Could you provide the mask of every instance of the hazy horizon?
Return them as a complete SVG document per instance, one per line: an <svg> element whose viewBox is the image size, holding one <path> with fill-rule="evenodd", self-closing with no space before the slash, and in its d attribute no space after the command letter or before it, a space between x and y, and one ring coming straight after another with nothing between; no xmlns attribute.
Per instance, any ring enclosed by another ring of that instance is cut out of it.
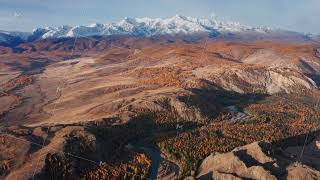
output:
<svg viewBox="0 0 320 180"><path fill-rule="evenodd" d="M104 24L118 21L126 17L130 17L137 18L141 17L160 18L166 18L171 17L177 14L187 16L200 18L215 15L222 21L235 21L245 25L254 26L267 26L273 28L277 28L306 33L320 34L320 25L314 17L318 17L320 13L318 9L320 6L320 1L314 0L303 1L293 0L283 0L279 1L273 0L263 0L257 1L251 0L241 1L227 0L222 2L217 0L203 0L199 1L191 0L171 0L153 1L139 0L135 1L125 0L119 1L111 0L106 2L102 0L92 0L90 1L80 0L75 3L70 0L58 0L54 2L50 1L32 0L25 1L21 0L2 0L0 8L0 30L15 31L31 31L35 28L39 27L69 25L86 25L95 22Z"/></svg>

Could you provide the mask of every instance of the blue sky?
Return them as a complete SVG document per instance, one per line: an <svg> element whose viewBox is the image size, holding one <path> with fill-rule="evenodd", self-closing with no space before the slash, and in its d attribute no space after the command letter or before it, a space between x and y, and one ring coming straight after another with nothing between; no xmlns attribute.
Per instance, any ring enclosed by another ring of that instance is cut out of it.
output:
<svg viewBox="0 0 320 180"><path fill-rule="evenodd" d="M238 21L243 24L254 26L268 26L276 28L280 28L302 32L320 34L320 0L0 0L0 30L11 30L30 31L36 27L55 26L66 24L70 25L87 24L94 22L106 23L117 21L125 17L170 17L176 14L197 17L208 17L213 13L217 15L220 20L227 20Z"/></svg>

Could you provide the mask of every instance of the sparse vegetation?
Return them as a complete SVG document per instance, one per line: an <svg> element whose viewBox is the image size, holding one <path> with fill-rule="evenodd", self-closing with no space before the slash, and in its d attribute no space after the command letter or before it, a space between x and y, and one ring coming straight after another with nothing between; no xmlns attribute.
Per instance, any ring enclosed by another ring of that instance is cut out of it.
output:
<svg viewBox="0 0 320 180"><path fill-rule="evenodd" d="M245 111L251 113L252 117L250 121L243 123L231 123L226 120L215 123L208 124L194 130L180 133L174 137L163 138L164 140L157 143L160 149L164 152L174 161L181 165L182 169L182 176L189 176L190 171L197 169L199 162L213 152L228 152L237 147L245 145L257 141L262 141L262 140L271 142L294 136L297 136L315 130L320 129L320 122L319 109L315 109L311 106L307 106L300 101L300 97L296 99L294 95L282 98L275 96L268 97L263 101L250 105L244 109ZM270 119L270 123L265 121L266 117ZM313 119L319 119L316 121Z"/></svg>
<svg viewBox="0 0 320 180"><path fill-rule="evenodd" d="M72 179L72 165L70 161L63 155L65 154L57 154L59 153L52 154L48 153L45 160L44 175L50 180L65 180Z"/></svg>
<svg viewBox="0 0 320 180"><path fill-rule="evenodd" d="M77 179L82 180L93 180L110 179L129 180L133 179L138 180L142 180L145 178L143 177L148 177L148 171L150 167L151 163L151 162L145 154L141 153L134 153L127 156L130 157L128 161L110 165L106 164L100 165L94 168L89 170L83 174Z"/></svg>
<svg viewBox="0 0 320 180"><path fill-rule="evenodd" d="M305 137L303 134L320 128L320 110L318 89L314 88L305 76L305 72L298 72L297 68L289 69L285 67L269 67L260 61L247 63L243 60L250 56L255 56L257 51L265 56L274 55L290 57L288 65L300 67L295 61L314 52L310 45L288 45L265 42L249 43L215 42L207 42L205 50L202 43L197 44L172 41L172 43L163 45L165 41L153 39L127 38L119 39L94 37L90 40L79 38L77 44L71 39L60 39L54 43L49 40L45 42L38 41L33 44L24 45L19 54L3 52L3 59L13 56L4 62L0 62L0 66L7 69L3 74L11 80L1 85L0 99L6 96L16 97L7 116L7 110L2 112L1 120L9 119L16 126L8 127L8 133L26 140L31 140L41 145L45 138L45 147L26 143L23 153L10 150L18 146L9 146L0 139L1 149L9 149L10 156L4 156L0 152L0 175L4 177L17 172L24 168L30 171L28 164L39 157L39 151L50 152L43 161L45 165L37 176L46 179L142 179L149 176L152 163L150 154L136 147L155 147L163 153L165 159L180 167L168 168L170 172L180 171L180 179L189 176L195 177L201 161L210 154L216 152L228 152L237 147L257 141L265 140L272 143L287 138ZM13 74L10 68L17 70L28 69L39 55L47 66L43 72L34 70L31 74ZM71 57L69 52L75 43L75 53L86 49L87 57L70 61L64 60L81 56L75 55ZM270 87L275 92L288 90L297 94L266 94ZM230 121L239 112L246 116L243 121ZM271 84L270 73L276 73L273 83L283 76L280 83ZM44 124L57 124L50 127L47 135ZM33 127L39 125L41 132L36 133ZM111 43L123 47L117 48L111 47ZM295 81L286 77L292 77L300 79ZM235 113L228 108L236 107ZM300 85L290 84L296 81ZM54 108L54 115L49 112ZM270 63L278 63L272 59ZM6 141L16 142L8 138ZM67 75L62 78L65 71Z"/></svg>

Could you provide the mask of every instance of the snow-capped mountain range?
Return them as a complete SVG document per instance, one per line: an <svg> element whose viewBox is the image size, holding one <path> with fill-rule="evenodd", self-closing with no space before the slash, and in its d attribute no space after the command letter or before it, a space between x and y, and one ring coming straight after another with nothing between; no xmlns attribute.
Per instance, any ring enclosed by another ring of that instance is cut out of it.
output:
<svg viewBox="0 0 320 180"><path fill-rule="evenodd" d="M146 36L148 37L156 35L173 34L188 34L206 32L229 32L250 31L267 32L271 29L267 28L254 28L247 26L242 25L238 23L230 22L222 22L215 20L217 19L194 18L177 15L173 17L165 19L155 18L157 19L145 18L125 18L119 22L107 24L99 24L97 23L86 26L80 26L70 27L72 26L49 27L42 29L37 29L32 33L36 33L43 32L42 38L49 38L72 37L82 37L98 35L98 36L111 35L117 35L122 34L140 36Z"/></svg>
<svg viewBox="0 0 320 180"><path fill-rule="evenodd" d="M246 26L236 22L227 22L219 21L214 18L195 18L177 15L173 17L164 19L156 18L125 18L118 22L106 24L100 24L96 23L86 26L76 26L74 27L65 25L58 27L37 28L33 32L27 33L0 31L0 43L17 40L18 37L20 41L32 41L40 39L54 38L73 37L103 36L116 35L129 35L151 37L149 36L162 35L184 34L205 33L219 34L236 33L250 33L261 34L261 35L275 32L280 33L286 32L288 31L272 30L271 28Z"/></svg>

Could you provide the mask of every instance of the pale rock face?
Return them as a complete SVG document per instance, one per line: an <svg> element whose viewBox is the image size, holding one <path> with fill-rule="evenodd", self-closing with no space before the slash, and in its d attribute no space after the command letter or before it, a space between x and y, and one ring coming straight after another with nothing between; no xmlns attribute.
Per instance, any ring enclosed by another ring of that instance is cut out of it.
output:
<svg viewBox="0 0 320 180"><path fill-rule="evenodd" d="M204 159L199 168L197 178L202 179L243 179L247 178L252 179L263 179L267 180L272 179L281 179L298 180L302 179L311 180L320 178L320 173L306 164L295 163L296 159L290 159L290 155L296 152L301 153L301 147L294 147L299 149L291 152L284 152L289 154L283 155L279 154L275 157L283 156L281 160L271 157L275 156L273 148L270 144L263 142L254 142L254 143L244 146L236 148L231 152L222 154L213 154ZM312 144L306 148L305 153L311 152L314 155L319 153L319 151L310 151ZM319 159L314 158L313 161L315 167ZM289 163L284 166L283 162ZM313 156L305 156L309 158Z"/></svg>
<svg viewBox="0 0 320 180"><path fill-rule="evenodd" d="M249 64L260 64L268 66L278 66L282 64L283 63L288 62L288 59L285 57L281 56L272 50L266 49L261 49L263 50L258 50L249 56L243 59L242 62Z"/></svg>
<svg viewBox="0 0 320 180"><path fill-rule="evenodd" d="M315 141L315 145L319 151L320 149L320 139L318 139Z"/></svg>
<svg viewBox="0 0 320 180"><path fill-rule="evenodd" d="M317 48L316 51L316 55L319 59L320 57L320 48Z"/></svg>
<svg viewBox="0 0 320 180"><path fill-rule="evenodd" d="M292 165L288 167L288 174L287 179L290 180L299 180L303 179L306 180L310 180L319 179L320 178L320 174L319 172L312 169L311 168L300 165L295 165L297 166Z"/></svg>
<svg viewBox="0 0 320 180"><path fill-rule="evenodd" d="M266 179L275 180L276 178L272 173L262 167L258 166L250 166L252 167L247 166L245 162L242 161L239 154L243 152L251 156L256 157L253 155L257 155L259 163L272 163L274 160L263 153L260 146L256 143L251 144L244 147L236 149L231 152L223 154L211 155L206 158L202 163L199 169L198 177L210 179L220 179L227 175L233 175L227 178L230 179L234 179L234 177L238 177L257 179ZM211 177L208 176L212 173Z"/></svg>
<svg viewBox="0 0 320 180"><path fill-rule="evenodd" d="M255 69L251 70L237 69L231 69L227 72L223 72L220 77L214 80L217 84L219 84L226 89L241 93L248 92L264 92L268 94L275 94L281 92L291 93L301 88L308 89L316 88L316 84L309 78L295 71L289 72L281 71L283 70L278 68L272 69Z"/></svg>
<svg viewBox="0 0 320 180"><path fill-rule="evenodd" d="M168 106L171 108L175 109L180 117L187 120L199 119L203 119L204 118L199 109L189 107L184 103L180 101L175 98L169 98L168 101ZM145 99L145 101L140 101L132 104L132 108L135 109L143 108L148 109L152 111L159 111L159 112L163 111L167 111L169 109L165 109L168 107L163 107L156 103L153 102L161 101L163 98L167 98L164 96L157 96L159 97L149 99Z"/></svg>

